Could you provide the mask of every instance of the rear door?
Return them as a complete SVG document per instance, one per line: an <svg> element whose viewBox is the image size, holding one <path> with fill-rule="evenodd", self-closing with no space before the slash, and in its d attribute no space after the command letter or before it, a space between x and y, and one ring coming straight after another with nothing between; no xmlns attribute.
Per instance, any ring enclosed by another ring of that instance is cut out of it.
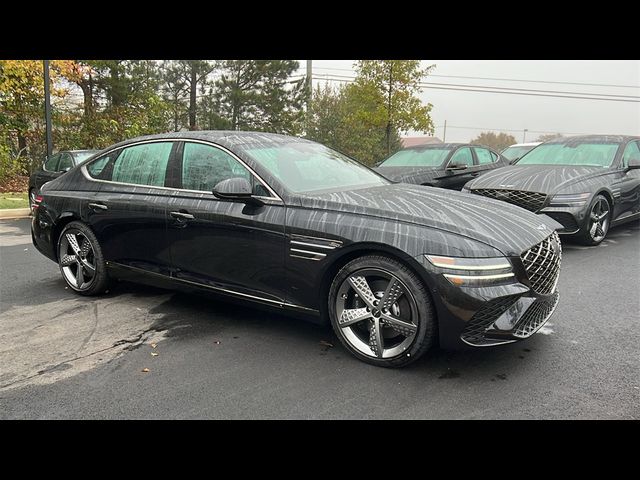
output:
<svg viewBox="0 0 640 480"><path fill-rule="evenodd" d="M232 153L220 147L206 143L186 141L180 150L177 172L180 189L170 203L168 214L168 231L175 278L205 286L221 291L264 301L271 304L282 304L286 289L284 269L285 238L284 234L285 206L281 199L271 191ZM212 193L216 184L223 180L238 177L245 178L252 183L255 195L259 195L265 204L260 206L248 205L239 201L218 199Z"/></svg>
<svg viewBox="0 0 640 480"><path fill-rule="evenodd" d="M139 269L168 276L170 272L170 253L167 241L167 209L174 192L171 188L167 188L169 160L175 154L176 142L166 141L145 142L125 147L102 156L83 167L84 171L98 184L96 194L87 200L88 221L101 244L105 260L134 269Z"/></svg>
<svg viewBox="0 0 640 480"><path fill-rule="evenodd" d="M616 205L614 208L614 220L628 217L640 213L640 170L636 169L632 170L626 170L631 159L640 160L640 141L630 141L624 149L621 160L620 167L616 175L616 183L611 187L616 197Z"/></svg>
<svg viewBox="0 0 640 480"><path fill-rule="evenodd" d="M473 147L476 158L477 165L474 170L477 173L473 176L477 176L499 167L507 164L498 160L502 160L499 154L487 148L481 147Z"/></svg>

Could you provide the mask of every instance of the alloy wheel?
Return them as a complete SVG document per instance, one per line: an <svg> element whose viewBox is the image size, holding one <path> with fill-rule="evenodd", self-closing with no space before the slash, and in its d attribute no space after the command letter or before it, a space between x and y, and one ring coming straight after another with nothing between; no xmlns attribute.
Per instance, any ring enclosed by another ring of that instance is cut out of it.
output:
<svg viewBox="0 0 640 480"><path fill-rule="evenodd" d="M96 271L95 252L90 240L80 231L75 229L68 229L62 236L59 243L59 260L61 269L67 283L73 288L81 291L89 289L94 281L96 276Z"/></svg>
<svg viewBox="0 0 640 480"><path fill-rule="evenodd" d="M375 358L392 358L401 354L412 345L418 330L418 311L416 301L408 287L396 276L382 269L366 268L352 273L341 283L336 296L336 312L338 325L344 337L351 346L363 354Z"/></svg>
<svg viewBox="0 0 640 480"><path fill-rule="evenodd" d="M589 220L589 233L594 242L599 243L604 239L608 230L609 222L609 216L610 210L609 205L606 199L600 196L594 204L591 210Z"/></svg>

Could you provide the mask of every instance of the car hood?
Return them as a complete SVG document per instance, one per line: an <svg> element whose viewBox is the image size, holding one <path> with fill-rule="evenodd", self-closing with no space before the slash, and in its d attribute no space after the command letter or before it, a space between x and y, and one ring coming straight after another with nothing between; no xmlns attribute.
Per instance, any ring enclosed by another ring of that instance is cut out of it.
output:
<svg viewBox="0 0 640 480"><path fill-rule="evenodd" d="M482 242L501 251L505 255L519 255L548 236L561 225L545 215L537 215L521 208L504 202L470 194L438 188L417 186L406 184L388 185L354 190L301 196L302 207L325 209L378 217L387 220L400 221L437 229L464 236L471 239Z"/></svg>
<svg viewBox="0 0 640 480"><path fill-rule="evenodd" d="M436 174L436 172L439 167L378 167L373 170L375 170L390 180L394 181L412 183L422 183L422 181L416 182L416 179L427 178L425 179L433 178Z"/></svg>
<svg viewBox="0 0 640 480"><path fill-rule="evenodd" d="M538 165L530 165L522 166L514 165L492 170L466 184L466 188L475 189L486 188L497 189L520 190L552 194L560 190L564 190L583 181L589 180L599 176L606 175L610 170L599 167L560 166Z"/></svg>

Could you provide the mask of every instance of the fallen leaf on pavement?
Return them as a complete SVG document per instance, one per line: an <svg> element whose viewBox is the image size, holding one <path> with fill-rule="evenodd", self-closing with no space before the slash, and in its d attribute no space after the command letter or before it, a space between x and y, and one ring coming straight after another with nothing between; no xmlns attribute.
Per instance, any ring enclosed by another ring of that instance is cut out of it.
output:
<svg viewBox="0 0 640 480"><path fill-rule="evenodd" d="M152 352L151 351L151 356L155 356L153 357L160 355L158 353Z"/></svg>
<svg viewBox="0 0 640 480"><path fill-rule="evenodd" d="M333 346L334 345L330 343L323 340L320 341L320 345L321 345L332 348Z"/></svg>
<svg viewBox="0 0 640 480"><path fill-rule="evenodd" d="M213 343L217 345L221 343L221 342L217 340L213 342Z"/></svg>
<svg viewBox="0 0 640 480"><path fill-rule="evenodd" d="M151 343L150 346L155 349L157 346L157 344L155 343Z"/></svg>
<svg viewBox="0 0 640 480"><path fill-rule="evenodd" d="M147 368L143 368L142 371L142 372L147 373L151 371Z"/></svg>

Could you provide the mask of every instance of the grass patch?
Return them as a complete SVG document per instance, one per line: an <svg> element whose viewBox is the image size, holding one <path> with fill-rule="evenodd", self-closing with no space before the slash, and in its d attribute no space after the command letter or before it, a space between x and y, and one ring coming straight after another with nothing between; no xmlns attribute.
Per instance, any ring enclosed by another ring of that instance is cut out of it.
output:
<svg viewBox="0 0 640 480"><path fill-rule="evenodd" d="M28 208L29 204L28 199L28 193L0 193L0 209Z"/></svg>

